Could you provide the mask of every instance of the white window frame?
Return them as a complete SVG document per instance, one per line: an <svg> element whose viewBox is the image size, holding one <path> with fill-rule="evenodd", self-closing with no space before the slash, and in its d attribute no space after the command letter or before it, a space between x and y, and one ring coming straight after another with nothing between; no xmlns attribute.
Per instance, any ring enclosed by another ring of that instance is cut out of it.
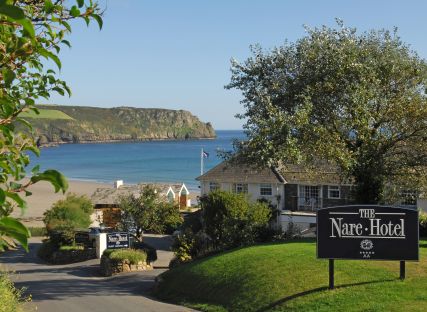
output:
<svg viewBox="0 0 427 312"><path fill-rule="evenodd" d="M338 185L328 185L328 198L331 199L341 199L341 187ZM338 197L336 196L331 196L332 192L335 192L338 191Z"/></svg>
<svg viewBox="0 0 427 312"><path fill-rule="evenodd" d="M221 187L220 183L216 182L212 182L214 181L210 182L209 183L209 191L211 191L220 190L221 188Z"/></svg>
<svg viewBox="0 0 427 312"><path fill-rule="evenodd" d="M414 190L401 190L399 196L400 198L399 203L400 201L399 206L406 207L415 207L417 206L418 192Z"/></svg>
<svg viewBox="0 0 427 312"><path fill-rule="evenodd" d="M298 210L307 210L307 208L312 208L308 210L316 210L322 207L322 185L300 184L298 186Z"/></svg>
<svg viewBox="0 0 427 312"><path fill-rule="evenodd" d="M260 196L272 196L273 194L273 187L271 183L261 183L260 186Z"/></svg>
<svg viewBox="0 0 427 312"><path fill-rule="evenodd" d="M248 184L246 183L236 183L234 184L233 185L233 189L234 193L248 193Z"/></svg>

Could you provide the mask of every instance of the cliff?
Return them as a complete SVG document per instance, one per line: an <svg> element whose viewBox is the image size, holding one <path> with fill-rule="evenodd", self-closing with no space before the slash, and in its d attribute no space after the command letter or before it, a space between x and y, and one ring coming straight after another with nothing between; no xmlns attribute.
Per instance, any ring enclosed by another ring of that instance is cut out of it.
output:
<svg viewBox="0 0 427 312"><path fill-rule="evenodd" d="M214 138L216 134L210 123L203 123L188 111L148 108L136 108L128 107L106 108L71 106L39 105L40 115L29 113L20 116L31 122L36 136L40 144L61 143L98 142L133 140L191 139L204 138Z"/></svg>

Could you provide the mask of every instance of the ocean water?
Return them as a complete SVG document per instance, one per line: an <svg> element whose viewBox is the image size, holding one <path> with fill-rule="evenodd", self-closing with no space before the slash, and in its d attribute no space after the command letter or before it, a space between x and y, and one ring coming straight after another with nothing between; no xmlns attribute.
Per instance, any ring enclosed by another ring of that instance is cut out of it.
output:
<svg viewBox="0 0 427 312"><path fill-rule="evenodd" d="M103 182L111 183L116 180L123 180L127 184L142 182L183 182L193 190L198 189L198 182L194 179L200 175L200 155L202 147L209 154L209 158L204 158L204 168L205 172L221 162L216 151L223 150L228 151L232 149L232 140L237 139L241 140L245 138L243 131L235 130L217 130L217 139L205 140L165 141L133 142L82 144L64 144L57 147L42 148L40 157L32 157L31 161L32 165L40 164L41 170L50 169L57 169L70 179Z"/></svg>

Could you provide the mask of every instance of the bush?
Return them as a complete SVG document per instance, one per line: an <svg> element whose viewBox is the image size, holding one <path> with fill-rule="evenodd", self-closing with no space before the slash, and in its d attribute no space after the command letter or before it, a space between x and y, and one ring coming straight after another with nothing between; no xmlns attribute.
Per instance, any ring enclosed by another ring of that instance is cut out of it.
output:
<svg viewBox="0 0 427 312"><path fill-rule="evenodd" d="M161 234L168 233L173 233L182 223L182 218L177 205L164 201L159 195L154 186L148 185L142 188L138 196L131 194L119 197L119 204L123 213L122 222L120 226L122 230L127 230L130 228L134 228L138 240L142 241L142 235L143 231L148 232Z"/></svg>
<svg viewBox="0 0 427 312"><path fill-rule="evenodd" d="M151 263L157 260L157 252L155 248L143 242L136 242L131 246L135 249L144 251L147 255L147 262L150 263Z"/></svg>
<svg viewBox="0 0 427 312"><path fill-rule="evenodd" d="M84 250L84 246L76 245L63 245L65 246L60 246L59 250L61 251L78 250Z"/></svg>
<svg viewBox="0 0 427 312"><path fill-rule="evenodd" d="M250 244L260 240L260 234L267 228L271 215L271 210L267 204L258 202L251 203L245 195L221 191L217 190L201 198L203 210L202 218L206 233L212 240L213 245L217 248L225 249Z"/></svg>
<svg viewBox="0 0 427 312"><path fill-rule="evenodd" d="M65 200L60 200L53 204L52 208L44 213L44 221L48 234L51 238L51 242L59 247L61 245L71 245L74 241L74 231L78 228L87 228L91 223L90 215L92 214L93 210L92 202L85 196L79 196L75 194L68 194Z"/></svg>
<svg viewBox="0 0 427 312"><path fill-rule="evenodd" d="M103 255L116 262L121 262L126 260L130 262L130 264L137 264L140 262L146 262L147 260L147 255L144 251L140 250L130 249L108 249L104 251Z"/></svg>
<svg viewBox="0 0 427 312"><path fill-rule="evenodd" d="M47 236L47 231L45 227L28 227L28 229L30 232L32 237L42 237Z"/></svg>
<svg viewBox="0 0 427 312"><path fill-rule="evenodd" d="M422 237L427 237L427 213L420 212L419 219L419 236Z"/></svg>
<svg viewBox="0 0 427 312"><path fill-rule="evenodd" d="M22 303L29 300L29 298L26 299L22 297L22 290L16 289L13 283L9 278L8 274L4 272L0 272L0 312L18 312L23 311L21 304Z"/></svg>
<svg viewBox="0 0 427 312"><path fill-rule="evenodd" d="M57 248L53 243L48 240L45 240L39 248L37 252L37 256L42 259L49 262L50 261L53 254L57 249Z"/></svg>

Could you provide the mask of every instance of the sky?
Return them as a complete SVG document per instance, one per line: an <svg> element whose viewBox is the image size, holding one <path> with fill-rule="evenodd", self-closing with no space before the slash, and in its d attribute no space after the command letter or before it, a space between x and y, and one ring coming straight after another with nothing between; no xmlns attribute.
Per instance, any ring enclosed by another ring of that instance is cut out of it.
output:
<svg viewBox="0 0 427 312"><path fill-rule="evenodd" d="M100 31L94 22L89 28L83 21L72 22L73 32L69 37L73 48L64 47L61 52L62 68L60 76L71 87L73 94L70 98L53 95L47 103L56 104L107 107L130 106L189 110L203 121L212 123L215 129L241 129L244 121L236 118L236 114L244 112L241 93L236 90L227 90L223 87L230 82L230 58L243 61L250 56L249 45L260 44L266 51L282 44L286 40L293 42L305 35L304 24L313 27L325 25L336 26L335 17L344 20L346 26L355 27L360 31L374 29L398 27L400 38L422 57L427 59L427 1L335 0L310 1L306 0L291 1L281 0L179 0L100 0L100 5L104 10L104 28Z"/></svg>

